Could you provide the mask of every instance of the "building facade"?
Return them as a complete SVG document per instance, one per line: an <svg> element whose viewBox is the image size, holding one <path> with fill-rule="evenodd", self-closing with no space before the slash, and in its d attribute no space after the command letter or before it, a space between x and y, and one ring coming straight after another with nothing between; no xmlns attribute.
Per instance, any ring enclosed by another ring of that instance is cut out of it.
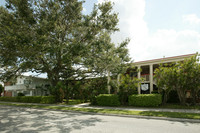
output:
<svg viewBox="0 0 200 133"><path fill-rule="evenodd" d="M50 94L49 88L50 84L50 83L47 79L43 78L28 76L21 76L17 77L15 82L10 82L4 83L4 92L5 90L4 96L11 96L13 97L18 95L18 93L22 93L26 96L45 96Z"/></svg>
<svg viewBox="0 0 200 133"><path fill-rule="evenodd" d="M160 64L166 64L175 63L181 61L182 61L186 58L191 58L189 57L196 55L194 54L187 54L189 55L185 55L170 57L157 59L149 60L144 61L136 62L134 64L137 68L143 70L139 72L138 71L137 76L138 78L142 78L145 80L140 84L142 85L138 85L138 93L141 94L148 94L155 90L157 90L156 83L153 77L154 76L154 72L156 68L158 68Z"/></svg>

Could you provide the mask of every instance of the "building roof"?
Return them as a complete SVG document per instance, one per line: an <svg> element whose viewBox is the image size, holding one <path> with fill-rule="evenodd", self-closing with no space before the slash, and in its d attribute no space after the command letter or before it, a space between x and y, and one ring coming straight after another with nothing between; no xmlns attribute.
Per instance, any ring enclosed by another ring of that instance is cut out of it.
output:
<svg viewBox="0 0 200 133"><path fill-rule="evenodd" d="M171 62L181 61L185 59L186 58L188 58L195 55L196 53L191 54L184 55L169 57L165 57L157 59L148 60L144 61L134 62L134 66L135 65L137 66L142 65L157 64Z"/></svg>

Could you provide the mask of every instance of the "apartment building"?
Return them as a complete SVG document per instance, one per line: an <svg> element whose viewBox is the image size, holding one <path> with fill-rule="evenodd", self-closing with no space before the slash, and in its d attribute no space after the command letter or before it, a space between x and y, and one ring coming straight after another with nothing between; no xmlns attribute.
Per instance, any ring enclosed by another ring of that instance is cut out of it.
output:
<svg viewBox="0 0 200 133"><path fill-rule="evenodd" d="M152 92L152 91L157 89L155 79L154 81L154 77L153 79L155 69L159 67L160 64L167 63L175 63L181 61L182 61L186 58L188 58L195 55L196 54L188 54L186 55L176 56L157 59L143 61L135 62L134 64L137 68L142 70L142 71L137 73L137 77L140 78L144 78L144 80L141 85L138 85L138 93L141 94L148 94Z"/></svg>

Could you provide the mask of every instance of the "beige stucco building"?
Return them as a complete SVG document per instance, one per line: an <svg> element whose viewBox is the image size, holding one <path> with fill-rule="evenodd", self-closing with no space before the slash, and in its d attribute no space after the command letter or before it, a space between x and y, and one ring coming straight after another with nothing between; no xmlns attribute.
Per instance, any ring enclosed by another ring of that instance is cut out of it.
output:
<svg viewBox="0 0 200 133"><path fill-rule="evenodd" d="M196 54L190 54L186 55L176 56L157 59L143 61L135 62L134 64L137 68L143 70L140 72L138 72L137 77L140 78L144 78L144 83L143 81L141 85L138 85L138 92L139 94L143 93L141 94L151 93L152 91L157 89L155 81L153 77L154 75L154 70L159 67L160 64L165 63L174 63L179 61L183 61L186 58L188 58L195 55Z"/></svg>

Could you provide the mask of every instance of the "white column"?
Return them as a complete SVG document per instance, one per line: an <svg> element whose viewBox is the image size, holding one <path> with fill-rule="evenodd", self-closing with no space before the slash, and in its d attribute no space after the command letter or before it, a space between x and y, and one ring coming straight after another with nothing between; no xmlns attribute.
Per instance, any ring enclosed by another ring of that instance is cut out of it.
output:
<svg viewBox="0 0 200 133"><path fill-rule="evenodd" d="M153 90L153 64L150 64L150 95Z"/></svg>
<svg viewBox="0 0 200 133"><path fill-rule="evenodd" d="M141 77L141 74L140 69L141 69L139 65L138 67L139 71L137 74L138 79L142 78ZM140 94L141 90L139 82L138 85L138 94Z"/></svg>
<svg viewBox="0 0 200 133"><path fill-rule="evenodd" d="M33 91L31 89L30 94L30 96L33 96Z"/></svg>

